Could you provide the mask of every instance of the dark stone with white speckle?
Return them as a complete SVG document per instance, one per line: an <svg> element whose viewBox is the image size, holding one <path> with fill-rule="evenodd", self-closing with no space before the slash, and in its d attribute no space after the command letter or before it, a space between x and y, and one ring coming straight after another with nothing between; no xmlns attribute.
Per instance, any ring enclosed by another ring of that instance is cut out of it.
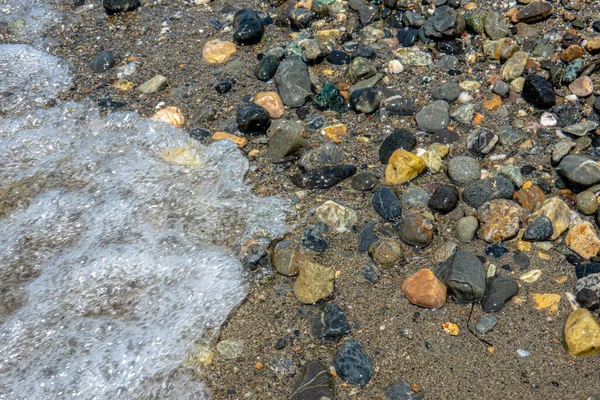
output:
<svg viewBox="0 0 600 400"><path fill-rule="evenodd" d="M335 166L325 167L307 171L303 173L294 175L290 177L291 182L295 185L301 188L312 189L326 189L336 185L355 174L357 170L355 166L347 165L341 165L339 166Z"/></svg>
<svg viewBox="0 0 600 400"><path fill-rule="evenodd" d="M405 382L396 382L391 385L385 389L384 393L388 400L425 400L424 392L416 392L412 391L410 384Z"/></svg>
<svg viewBox="0 0 600 400"><path fill-rule="evenodd" d="M331 340L337 340L350 332L350 327L347 322L345 313L340 308L340 307L333 303L329 303L320 307L319 307L313 319L312 327L312 331L315 336L320 339Z"/></svg>
<svg viewBox="0 0 600 400"><path fill-rule="evenodd" d="M552 221L546 216L540 216L534 220L532 224L527 227L523 235L523 240L534 241L542 241L547 239L552 236L553 232Z"/></svg>
<svg viewBox="0 0 600 400"><path fill-rule="evenodd" d="M350 384L364 386L370 381L372 373L372 362L362 349L359 343L353 340L347 340L342 346L332 361L337 372L342 379Z"/></svg>
<svg viewBox="0 0 600 400"><path fill-rule="evenodd" d="M334 395L334 381L327 368L319 361L314 360L307 363L302 373L294 385L291 397L291 400L304 400L327 399L333 399Z"/></svg>
<svg viewBox="0 0 600 400"><path fill-rule="evenodd" d="M396 220L401 216L402 210L401 206L400 201L396 195L393 191L385 187L380 187L382 188L377 189L371 198L371 202L376 212L382 217L388 220Z"/></svg>
<svg viewBox="0 0 600 400"><path fill-rule="evenodd" d="M115 66L115 59L112 53L108 52L100 52L89 64L90 68L96 73L101 73L105 72L109 70Z"/></svg>
<svg viewBox="0 0 600 400"><path fill-rule="evenodd" d="M242 103L238 109L236 117L236 121L241 132L248 134L262 134L266 132L270 125L270 116L267 110L257 104L247 102L249 103Z"/></svg>

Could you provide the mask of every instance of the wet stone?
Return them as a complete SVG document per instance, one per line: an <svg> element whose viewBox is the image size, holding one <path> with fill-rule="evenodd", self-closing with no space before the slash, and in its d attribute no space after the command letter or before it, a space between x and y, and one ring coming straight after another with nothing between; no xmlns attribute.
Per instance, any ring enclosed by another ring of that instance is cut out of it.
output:
<svg viewBox="0 0 600 400"><path fill-rule="evenodd" d="M540 216L534 220L532 224L528 226L523 235L523 240L538 241L542 241L547 239L551 237L553 233L552 222L548 217L544 216Z"/></svg>
<svg viewBox="0 0 600 400"><path fill-rule="evenodd" d="M577 292L576 296L576 300L579 305L583 308L585 308L591 311L597 310L600 306L600 299L595 291L588 288L583 288Z"/></svg>
<svg viewBox="0 0 600 400"><path fill-rule="evenodd" d="M325 240L321 236L325 231L325 224L321 223L313 228L306 229L303 233L301 238L301 242L302 246L310 250L317 252L323 252L327 250L329 246Z"/></svg>
<svg viewBox="0 0 600 400"><path fill-rule="evenodd" d="M442 100L448 103L452 103L457 100L461 92L461 89L458 83L454 82L448 82L437 87L432 90L431 95L433 100Z"/></svg>
<svg viewBox="0 0 600 400"><path fill-rule="evenodd" d="M167 84L167 78L161 75L157 75L152 78L141 85L138 88L142 93L147 94L155 93L163 89Z"/></svg>
<svg viewBox="0 0 600 400"><path fill-rule="evenodd" d="M377 72L377 70L373 64L366 59L361 57L357 57L349 64L344 73L344 77L348 79L351 83L356 83L361 80L367 79L373 77Z"/></svg>
<svg viewBox="0 0 600 400"><path fill-rule="evenodd" d="M318 147L311 149L304 153L298 161L298 166L306 170L311 170L338 164L342 162L344 158L344 152L342 147L332 142L326 142Z"/></svg>
<svg viewBox="0 0 600 400"><path fill-rule="evenodd" d="M350 327L347 322L345 313L334 303L329 303L320 307L313 318L312 327L312 331L314 336L320 339L331 340L337 340L350 332Z"/></svg>
<svg viewBox="0 0 600 400"><path fill-rule="evenodd" d="M431 136L432 143L450 144L456 142L460 139L459 135L456 130L443 129L437 132Z"/></svg>
<svg viewBox="0 0 600 400"><path fill-rule="evenodd" d="M321 91L314 99L313 104L317 109L322 110L331 110L335 111L339 113L344 113L348 111L348 105L346 99L342 96L340 92L335 85L329 83L325 83Z"/></svg>
<svg viewBox="0 0 600 400"><path fill-rule="evenodd" d="M379 182L379 178L375 175L366 171L365 173L361 173L354 176L353 180L351 185L353 189L361 191L369 191L373 189L377 184Z"/></svg>
<svg viewBox="0 0 600 400"><path fill-rule="evenodd" d="M299 30L309 28L316 16L314 12L305 8L295 8L291 9L288 15L289 20L292 27Z"/></svg>
<svg viewBox="0 0 600 400"><path fill-rule="evenodd" d="M415 185L409 185L403 192L401 198L401 202L403 206L410 208L421 208L426 207L430 197L429 193L420 187Z"/></svg>
<svg viewBox="0 0 600 400"><path fill-rule="evenodd" d="M389 114L403 116L414 115L418 109L415 103L410 99L404 98L400 96L395 96L388 98L385 102L385 110L389 112Z"/></svg>
<svg viewBox="0 0 600 400"><path fill-rule="evenodd" d="M101 73L105 72L109 70L115 66L115 59L112 53L108 52L100 52L89 64L90 68L96 73Z"/></svg>
<svg viewBox="0 0 600 400"><path fill-rule="evenodd" d="M291 396L291 400L303 400L326 399L334 399L334 383L333 378L330 374L328 368L323 365L320 361L314 360L307 363L298 379L294 385Z"/></svg>
<svg viewBox="0 0 600 400"><path fill-rule="evenodd" d="M253 45L259 43L262 37L264 31L264 27L257 14L252 9L243 9L236 12L234 16L233 27L233 38L236 43L240 45Z"/></svg>
<svg viewBox="0 0 600 400"><path fill-rule="evenodd" d="M489 246L485 249L485 254L491 256L495 258L500 258L506 254L510 252L508 249L500 244L495 243Z"/></svg>
<svg viewBox="0 0 600 400"><path fill-rule="evenodd" d="M422 215L413 213L405 215L400 222L395 224L395 228L399 233L399 237L406 244L417 247L424 247L428 246L433 238L433 225L431 221Z"/></svg>
<svg viewBox="0 0 600 400"><path fill-rule="evenodd" d="M509 180L502 176L498 176L492 178L476 181L471 183L466 186L463 192L463 201L475 208L478 208L486 202L495 199L512 199L514 192L514 186Z"/></svg>
<svg viewBox="0 0 600 400"><path fill-rule="evenodd" d="M382 164L387 164L389 159L394 152L398 149L404 149L408 151L412 151L416 145L417 141L415 136L410 132L406 130L401 129L397 129L385 139L381 145L379 151L379 159Z"/></svg>
<svg viewBox="0 0 600 400"><path fill-rule="evenodd" d="M261 59L255 69L255 74L256 78L262 81L268 81L274 77L277 71L280 61L279 57L272 55L267 55Z"/></svg>
<svg viewBox="0 0 600 400"><path fill-rule="evenodd" d="M399 245L395 241L384 239L379 240L371 245L368 252L372 260L377 264L387 266L392 265L398 261L402 258L402 251Z"/></svg>
<svg viewBox="0 0 600 400"><path fill-rule="evenodd" d="M494 328L497 323L497 319L495 316L491 315L486 315L481 318L478 322L476 326L476 329L479 333L484 334L490 331Z"/></svg>
<svg viewBox="0 0 600 400"><path fill-rule="evenodd" d="M336 185L346 179L355 175L357 170L355 166L347 165L340 165L338 166L324 167L308 171L291 176L290 179L293 184L301 188L312 189L326 189Z"/></svg>
<svg viewBox="0 0 600 400"><path fill-rule="evenodd" d="M457 189L453 186L441 185L434 191L430 198L428 202L428 207L432 210L441 214L446 214L450 212L455 209L458 203L459 199L459 194Z"/></svg>
<svg viewBox="0 0 600 400"><path fill-rule="evenodd" d="M375 191L371 199L371 202L376 212L383 218L389 220L396 220L401 216L402 210L399 199L393 191L385 187L381 187Z"/></svg>
<svg viewBox="0 0 600 400"><path fill-rule="evenodd" d="M335 273L332 269L311 261L305 261L300 263L299 268L299 274L294 284L293 289L295 295L298 300L305 304L312 304L332 294L334 289L334 285Z"/></svg>
<svg viewBox="0 0 600 400"><path fill-rule="evenodd" d="M459 36L464 32L466 25L465 19L449 6L442 6L437 8L436 8L432 16L425 21L424 28L425 37L439 39L446 37L450 38Z"/></svg>
<svg viewBox="0 0 600 400"><path fill-rule="evenodd" d="M342 379L350 384L355 385L364 386L370 381L372 373L372 364L370 359L364 352L359 343L353 340L347 340L342 346L333 359L333 364L337 372Z"/></svg>
<svg viewBox="0 0 600 400"><path fill-rule="evenodd" d="M484 312L489 313L500 311L508 301L518 293L519 289L517 281L508 277L494 277L488 284L485 297L482 301L482 308Z"/></svg>
<svg viewBox="0 0 600 400"><path fill-rule="evenodd" d="M236 119L237 124L240 131L247 134L262 134L266 132L270 125L270 121L271 121L269 113L266 109L254 103L242 103L237 110Z"/></svg>
<svg viewBox="0 0 600 400"><path fill-rule="evenodd" d="M492 12L487 14L485 18L485 31L488 36L493 40L497 40L502 38L508 36L509 32L508 26L505 24L504 16L496 12Z"/></svg>
<svg viewBox="0 0 600 400"><path fill-rule="evenodd" d="M345 52L338 50L332 50L327 56L326 58L328 62L334 65L343 65L348 64L351 62L351 58L349 54Z"/></svg>
<svg viewBox="0 0 600 400"><path fill-rule="evenodd" d="M448 103L442 100L437 100L428 105L416 114L415 119L416 117L417 126L422 130L433 133L447 127L449 123Z"/></svg>
<svg viewBox="0 0 600 400"><path fill-rule="evenodd" d="M141 5L139 0L103 0L103 6L107 14L111 15L112 14L125 12L129 11L133 11Z"/></svg>
<svg viewBox="0 0 600 400"><path fill-rule="evenodd" d="M349 100L350 105L353 110L367 114L369 114L379 109L382 100L380 92L376 89L372 88L365 88L363 89L354 90L351 94Z"/></svg>
<svg viewBox="0 0 600 400"><path fill-rule="evenodd" d="M552 5L548 2L541 0L537 1L534 1L522 8L515 14L512 17L512 22L515 23L520 22L531 23L539 21L544 19L552 14L554 10Z"/></svg>

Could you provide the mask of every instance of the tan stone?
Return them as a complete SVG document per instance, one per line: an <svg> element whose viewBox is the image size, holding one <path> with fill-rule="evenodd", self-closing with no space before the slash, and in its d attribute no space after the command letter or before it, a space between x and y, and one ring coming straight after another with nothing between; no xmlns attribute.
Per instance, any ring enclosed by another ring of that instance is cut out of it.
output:
<svg viewBox="0 0 600 400"><path fill-rule="evenodd" d="M446 300L447 287L435 276L431 270L427 269L421 269L404 280L401 286L401 289L409 301L413 304L426 308L431 308L433 309L442 307Z"/></svg>
<svg viewBox="0 0 600 400"><path fill-rule="evenodd" d="M589 260L592 257L597 255L600 250L600 240L597 235L592 224L587 221L583 221L572 226L566 236L565 241L566 245L573 251L580 255L582 257Z"/></svg>
<svg viewBox="0 0 600 400"><path fill-rule="evenodd" d="M480 226L478 232L480 238L489 242L498 242L512 238L518 234L522 210L520 206L510 200L500 199L484 203L478 210L477 217L480 222Z"/></svg>
<svg viewBox="0 0 600 400"><path fill-rule="evenodd" d="M415 178L425 170L426 164L424 160L420 157L403 149L398 149L393 153L388 162L385 172L385 179L387 184L403 184Z"/></svg>
<svg viewBox="0 0 600 400"><path fill-rule="evenodd" d="M332 201L327 201L316 209L315 214L320 221L326 224L330 228L335 230L336 232L341 233L347 232L357 221L357 214L353 209L341 205Z"/></svg>
<svg viewBox="0 0 600 400"><path fill-rule="evenodd" d="M595 35L587 38L587 42L585 48L588 52L593 53L597 52L600 48L600 35Z"/></svg>
<svg viewBox="0 0 600 400"><path fill-rule="evenodd" d="M197 151L193 148L188 148L180 147L178 148L170 148L166 149L161 153L161 157L166 161L170 163L179 165L188 166L197 166L202 164L201 158Z"/></svg>
<svg viewBox="0 0 600 400"><path fill-rule="evenodd" d="M586 309L579 309L570 314L566 321L564 329L564 337L567 350L572 356L587 356L595 354L600 351L600 324L591 312Z"/></svg>
<svg viewBox="0 0 600 400"><path fill-rule="evenodd" d="M501 68L500 73L501 78L506 81L510 82L515 79L522 75L526 66L529 56L528 52L518 51L509 59L505 63Z"/></svg>
<svg viewBox="0 0 600 400"><path fill-rule="evenodd" d="M233 55L237 52L237 48L234 43L226 41L212 40L205 44L202 50L202 57L204 61L210 64L221 64L226 62L230 60Z"/></svg>
<svg viewBox="0 0 600 400"><path fill-rule="evenodd" d="M240 148L244 147L247 143L247 141L245 138L241 137L225 132L216 132L212 135L211 139L214 141L226 139L230 139L232 141Z"/></svg>
<svg viewBox="0 0 600 400"><path fill-rule="evenodd" d="M574 94L579 97L588 97L593 93L594 89L594 85L592 79L588 76L581 76L573 81L569 86L569 90Z"/></svg>
<svg viewBox="0 0 600 400"><path fill-rule="evenodd" d="M572 45L571 45L560 54L560 58L562 61L569 62L579 58L582 57L583 51L583 50L580 45L574 44Z"/></svg>
<svg viewBox="0 0 600 400"><path fill-rule="evenodd" d="M322 266L316 262L305 261L299 264L299 275L294 284L293 289L295 295L298 300L305 304L312 304L332 294L334 289L335 272L330 268Z"/></svg>
<svg viewBox="0 0 600 400"><path fill-rule="evenodd" d="M553 240L557 238L569 227L571 210L569 208L562 200L557 197L553 197L546 200L542 205L530 218L531 222L540 216L546 216L551 220L553 229L553 235L548 239Z"/></svg>
<svg viewBox="0 0 600 400"><path fill-rule="evenodd" d="M151 118L151 120L156 121L167 123L172 125L178 128L182 127L185 121L182 113L180 109L176 107L165 107L154 114Z"/></svg>
<svg viewBox="0 0 600 400"><path fill-rule="evenodd" d="M280 97L276 92L271 91L269 92L261 92L256 95L253 102L258 105L266 109L272 119L279 119L284 115L285 111L285 107Z"/></svg>

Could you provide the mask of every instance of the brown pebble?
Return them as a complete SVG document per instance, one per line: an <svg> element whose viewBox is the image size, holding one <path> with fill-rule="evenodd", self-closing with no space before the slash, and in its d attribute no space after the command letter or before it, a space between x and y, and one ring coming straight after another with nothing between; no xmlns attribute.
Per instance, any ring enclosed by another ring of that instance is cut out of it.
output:
<svg viewBox="0 0 600 400"><path fill-rule="evenodd" d="M571 45L565 50L560 54L560 59L565 62L572 61L581 57L583 53L583 49L578 45L574 44L572 45Z"/></svg>
<svg viewBox="0 0 600 400"><path fill-rule="evenodd" d="M406 278L401 285L401 289L409 301L413 304L426 308L436 309L441 307L445 304L447 290L445 285L435 276L431 270L427 269L421 269L412 275Z"/></svg>

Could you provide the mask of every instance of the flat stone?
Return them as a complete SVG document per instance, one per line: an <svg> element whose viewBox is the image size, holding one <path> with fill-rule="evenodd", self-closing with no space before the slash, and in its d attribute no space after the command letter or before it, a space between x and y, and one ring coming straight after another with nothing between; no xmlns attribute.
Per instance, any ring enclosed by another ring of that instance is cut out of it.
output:
<svg viewBox="0 0 600 400"><path fill-rule="evenodd" d="M461 89L458 83L454 82L448 82L433 89L431 93L432 98L434 101L441 100L445 101L448 103L452 103L456 101L460 95Z"/></svg>
<svg viewBox="0 0 600 400"><path fill-rule="evenodd" d="M427 269L422 269L408 277L402 282L401 289L404 294L411 303L422 307L434 309L442 307L446 300L446 286L435 276L431 270Z"/></svg>
<svg viewBox="0 0 600 400"><path fill-rule="evenodd" d="M364 386L370 381L372 373L372 362L362 349L359 343L353 340L347 340L342 346L333 359L333 364L340 378L350 384L355 385Z"/></svg>
<svg viewBox="0 0 600 400"><path fill-rule="evenodd" d="M485 31L488 36L493 40L497 40L506 37L510 32L506 23L504 19L504 16L497 12L491 12L486 15L485 20Z"/></svg>
<svg viewBox="0 0 600 400"><path fill-rule="evenodd" d="M312 327L312 331L315 336L320 339L331 340L336 340L347 334L351 331L350 327L347 322L345 313L334 303L329 303L319 307L313 318Z"/></svg>
<svg viewBox="0 0 600 400"><path fill-rule="evenodd" d="M579 97L587 97L591 95L594 90L594 85L592 79L588 76L581 76L569 84L569 90L574 94Z"/></svg>
<svg viewBox="0 0 600 400"><path fill-rule="evenodd" d="M207 42L206 42L202 49L202 57L205 62L209 64L222 64L228 62L237 51L237 48L235 44L231 42L218 40L212 40Z"/></svg>
<svg viewBox="0 0 600 400"><path fill-rule="evenodd" d="M481 303L483 311L487 313L497 312L501 310L508 301L518 293L519 289L517 281L512 278L499 276L492 279L488 284L485 296Z"/></svg>
<svg viewBox="0 0 600 400"><path fill-rule="evenodd" d="M584 136L593 131L597 129L600 125L598 122L592 121L586 121L579 123L562 128L563 132L571 134L579 137Z"/></svg>
<svg viewBox="0 0 600 400"><path fill-rule="evenodd" d="M476 302L482 299L485 295L486 283L486 271L481 262L475 255L459 248L454 255L447 260L439 264L436 275L440 280L446 284L448 292L457 302L464 303Z"/></svg>
<svg viewBox="0 0 600 400"><path fill-rule="evenodd" d="M335 386L333 378L329 372L329 369L323 365L320 361L314 360L306 364L301 374L295 383L292 390L291 400L313 400L317 399L321 400L332 399L334 398L334 390Z"/></svg>
<svg viewBox="0 0 600 400"><path fill-rule="evenodd" d="M389 220L396 220L401 216L402 210L400 202L398 198L394 192L388 188L384 187L379 187L374 193L371 199L371 202L376 212L383 218Z"/></svg>
<svg viewBox="0 0 600 400"><path fill-rule="evenodd" d="M312 94L311 87L311 83L308 71L308 66L298 57L291 57L284 60L279 66L275 75L275 81L278 92L284 104L289 107L299 107L303 105Z"/></svg>
<svg viewBox="0 0 600 400"><path fill-rule="evenodd" d="M306 171L302 173L291 176L290 181L295 185L301 188L312 189L326 189L334 186L356 174L357 168L351 165L340 165L336 166L329 166Z"/></svg>
<svg viewBox="0 0 600 400"><path fill-rule="evenodd" d="M294 284L293 290L296 297L299 301L305 304L312 304L332 294L334 289L335 272L332 269L310 261L305 261L299 264L299 275Z"/></svg>
<svg viewBox="0 0 600 400"><path fill-rule="evenodd" d="M593 314L586 309L579 309L570 314L566 321L564 329L564 336L566 348L570 355L575 356L588 356L600 352L600 324Z"/></svg>
<svg viewBox="0 0 600 400"><path fill-rule="evenodd" d="M487 202L478 209L477 215L480 225L478 232L478 236L482 239L488 242L498 242L512 238L516 236L519 230L522 211L521 207L509 200L501 199Z"/></svg>
<svg viewBox="0 0 600 400"><path fill-rule="evenodd" d="M521 9L511 17L513 23L521 22L530 23L536 22L544 19L553 14L554 9L551 3L541 0L537 0L533 1Z"/></svg>
<svg viewBox="0 0 600 400"><path fill-rule="evenodd" d="M448 103L442 100L437 100L428 105L416 114L415 119L416 117L417 126L422 130L433 133L447 127L450 119L448 112Z"/></svg>
<svg viewBox="0 0 600 400"><path fill-rule="evenodd" d="M568 186L571 186L577 189L585 189L600 182L600 164L588 157L581 155L568 155L559 163L557 170L558 175L563 179Z"/></svg>
<svg viewBox="0 0 600 400"><path fill-rule="evenodd" d="M462 194L463 200L472 207L478 208L488 201L498 199L512 199L514 192L514 186L508 179L503 176L494 176L496 177L476 181L471 183L466 186Z"/></svg>
<svg viewBox="0 0 600 400"><path fill-rule="evenodd" d="M157 75L152 78L141 85L137 88L143 93L148 94L155 93L163 89L167 84L167 78L161 75Z"/></svg>
<svg viewBox="0 0 600 400"><path fill-rule="evenodd" d="M411 388L411 384L404 382L395 382L384 390L384 394L388 400L425 400L424 392L414 392Z"/></svg>
<svg viewBox="0 0 600 400"><path fill-rule="evenodd" d="M486 315L481 318L478 322L476 326L476 330L480 333L484 334L490 331L494 328L497 323L497 319L495 316L491 315Z"/></svg>

